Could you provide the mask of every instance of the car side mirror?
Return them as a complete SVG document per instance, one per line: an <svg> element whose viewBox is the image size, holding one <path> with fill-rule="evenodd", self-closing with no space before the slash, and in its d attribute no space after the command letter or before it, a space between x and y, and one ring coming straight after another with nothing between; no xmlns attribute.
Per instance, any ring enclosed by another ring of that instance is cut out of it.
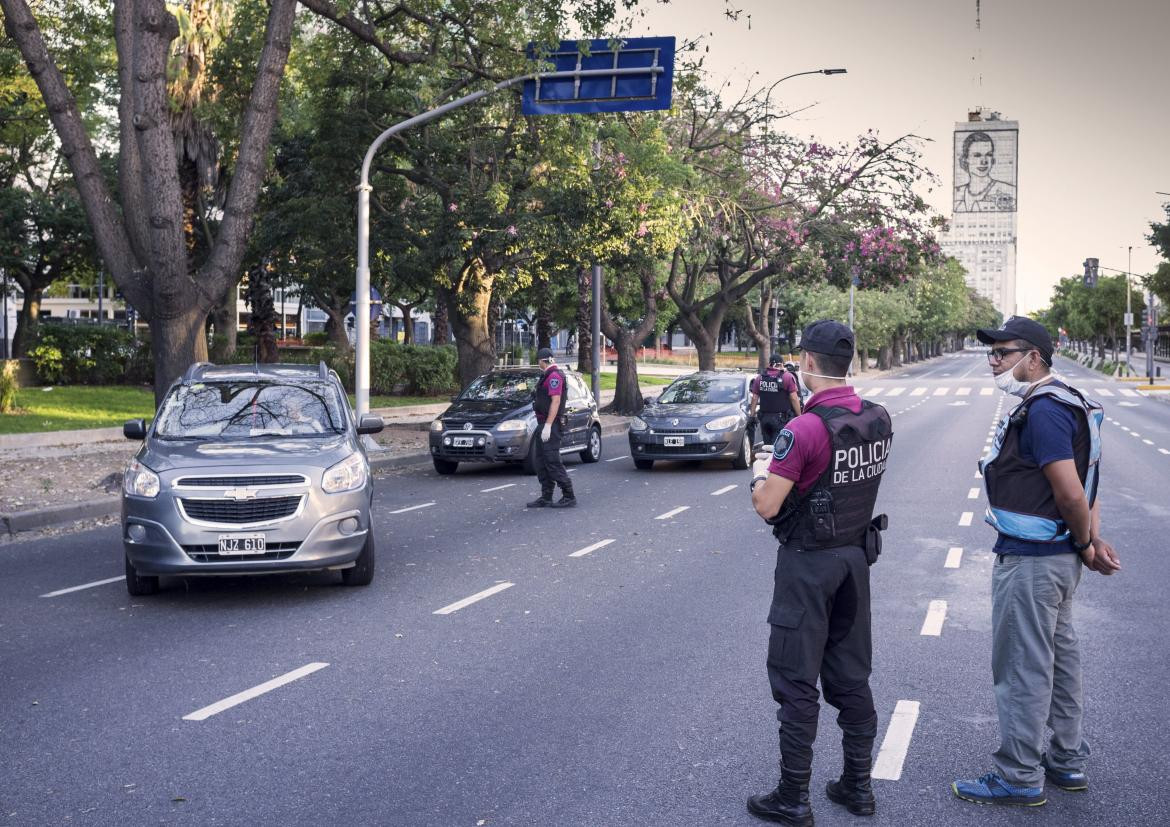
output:
<svg viewBox="0 0 1170 827"><path fill-rule="evenodd" d="M454 402L458 401L459 397L458 395L454 395L450 397L450 402Z"/></svg>
<svg viewBox="0 0 1170 827"><path fill-rule="evenodd" d="M145 420L140 418L125 422L123 428L123 434L125 438L133 440L142 440L146 438L147 428Z"/></svg>
<svg viewBox="0 0 1170 827"><path fill-rule="evenodd" d="M646 405L654 404L657 400L658 396L645 396L643 400Z"/></svg>
<svg viewBox="0 0 1170 827"><path fill-rule="evenodd" d="M380 433L384 428L384 422L380 416L369 414L365 414L361 416L356 429L359 435L364 435Z"/></svg>

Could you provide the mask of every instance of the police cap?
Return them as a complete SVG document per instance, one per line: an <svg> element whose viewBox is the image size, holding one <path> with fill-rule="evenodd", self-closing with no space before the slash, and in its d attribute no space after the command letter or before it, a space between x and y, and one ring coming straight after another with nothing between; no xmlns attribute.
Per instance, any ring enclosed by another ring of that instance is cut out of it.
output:
<svg viewBox="0 0 1170 827"><path fill-rule="evenodd" d="M799 348L805 351L839 357L852 358L854 354L854 336L849 327L837 321L825 319L813 322L804 328Z"/></svg>
<svg viewBox="0 0 1170 827"><path fill-rule="evenodd" d="M1049 332L1042 324L1030 318L1019 316L1013 316L1008 318L1000 329L979 329L976 336L980 342L990 345L1000 342L1016 340L1023 340L1039 351L1046 364L1051 365L1054 347Z"/></svg>
<svg viewBox="0 0 1170 827"><path fill-rule="evenodd" d="M769 365L777 365L782 363L783 359L780 355L776 353L772 353L769 357L768 361Z"/></svg>
<svg viewBox="0 0 1170 827"><path fill-rule="evenodd" d="M540 348L537 353L537 357L538 361L551 361L554 357L553 351L549 348Z"/></svg>

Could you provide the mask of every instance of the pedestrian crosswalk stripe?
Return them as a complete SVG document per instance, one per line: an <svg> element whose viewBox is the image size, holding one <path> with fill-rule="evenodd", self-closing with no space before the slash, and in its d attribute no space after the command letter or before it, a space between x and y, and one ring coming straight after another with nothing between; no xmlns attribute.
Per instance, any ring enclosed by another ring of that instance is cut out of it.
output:
<svg viewBox="0 0 1170 827"><path fill-rule="evenodd" d="M944 396L948 394L950 389L947 387L940 387L936 388L933 394L935 396Z"/></svg>
<svg viewBox="0 0 1170 827"><path fill-rule="evenodd" d="M956 391L956 395L961 396L965 396L970 395L972 388L965 386L957 389Z"/></svg>
<svg viewBox="0 0 1170 827"><path fill-rule="evenodd" d="M980 389L980 396L988 396L993 394L994 388L984 387Z"/></svg>
<svg viewBox="0 0 1170 827"><path fill-rule="evenodd" d="M1123 388L1119 390L1121 394L1128 397L1136 397L1140 395L1137 392L1131 389L1127 388Z"/></svg>
<svg viewBox="0 0 1170 827"><path fill-rule="evenodd" d="M929 390L925 387L917 387L910 392L909 396L921 396L925 394Z"/></svg>
<svg viewBox="0 0 1170 827"><path fill-rule="evenodd" d="M1105 397L1110 397L1114 396L1113 392L1108 389L1104 388L1098 388L1094 389L1095 394Z"/></svg>
<svg viewBox="0 0 1170 827"><path fill-rule="evenodd" d="M875 760L871 775L874 779L896 781L900 779L904 763L919 714L920 706L918 701L898 700L887 728L881 747Z"/></svg>
<svg viewBox="0 0 1170 827"><path fill-rule="evenodd" d="M886 395L889 397L898 396L905 392L906 389L903 387L896 387L891 389Z"/></svg>
<svg viewBox="0 0 1170 827"><path fill-rule="evenodd" d="M870 387L862 390L861 395L865 397L870 397L879 395L885 390L881 387Z"/></svg>

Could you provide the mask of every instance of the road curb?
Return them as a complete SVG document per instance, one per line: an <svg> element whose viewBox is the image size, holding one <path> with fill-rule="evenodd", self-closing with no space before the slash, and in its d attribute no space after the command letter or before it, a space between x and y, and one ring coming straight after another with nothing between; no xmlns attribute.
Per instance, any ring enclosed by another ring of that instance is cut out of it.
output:
<svg viewBox="0 0 1170 827"><path fill-rule="evenodd" d="M66 524L82 520L117 515L120 511L120 497L115 496L77 503L72 503L0 514L0 530L10 535L25 531ZM410 454L370 458L371 471L383 470L429 464L432 458L428 451ZM614 436L626 433L628 423L616 423L602 427L602 436Z"/></svg>
<svg viewBox="0 0 1170 827"><path fill-rule="evenodd" d="M57 431L32 432L0 435L0 449L41 447L124 440L122 426L118 427Z"/></svg>

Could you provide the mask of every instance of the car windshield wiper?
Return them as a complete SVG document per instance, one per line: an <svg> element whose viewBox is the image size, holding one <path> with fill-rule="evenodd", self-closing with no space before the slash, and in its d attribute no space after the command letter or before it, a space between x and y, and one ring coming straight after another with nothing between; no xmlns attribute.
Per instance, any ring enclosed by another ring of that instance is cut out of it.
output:
<svg viewBox="0 0 1170 827"><path fill-rule="evenodd" d="M215 437L207 435L176 435L161 433L157 433L153 436L157 439L172 441L193 441L210 439Z"/></svg>

